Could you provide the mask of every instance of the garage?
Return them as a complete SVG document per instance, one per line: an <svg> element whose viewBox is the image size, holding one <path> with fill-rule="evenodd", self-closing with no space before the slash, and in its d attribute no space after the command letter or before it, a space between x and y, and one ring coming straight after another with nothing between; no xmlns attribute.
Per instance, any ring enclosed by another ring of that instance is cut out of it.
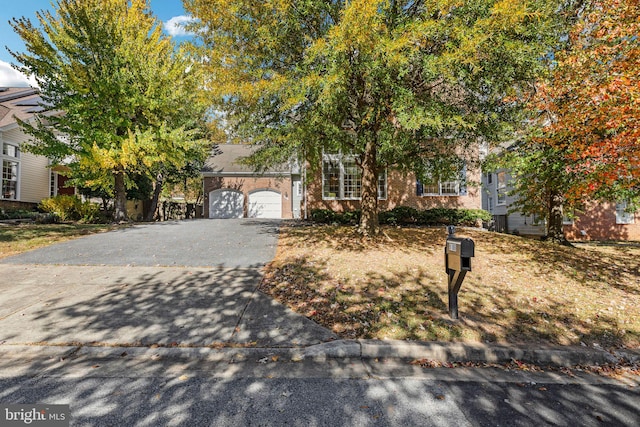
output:
<svg viewBox="0 0 640 427"><path fill-rule="evenodd" d="M248 216L252 218L282 218L282 202L281 195L279 192L271 190L259 190L249 194Z"/></svg>
<svg viewBox="0 0 640 427"><path fill-rule="evenodd" d="M220 189L209 192L209 218L244 218L244 194L239 191L228 189Z"/></svg>

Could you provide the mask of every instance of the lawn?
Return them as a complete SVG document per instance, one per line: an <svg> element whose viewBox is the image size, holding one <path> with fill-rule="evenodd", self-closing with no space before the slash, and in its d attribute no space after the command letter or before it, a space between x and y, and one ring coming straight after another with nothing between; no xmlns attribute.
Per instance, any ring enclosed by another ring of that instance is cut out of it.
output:
<svg viewBox="0 0 640 427"><path fill-rule="evenodd" d="M640 243L579 245L572 248L515 236L493 233L475 229L458 229L457 236L473 238L476 245L475 258L459 293L459 321L451 320L448 313L447 277L444 270L444 248L446 233L445 228L386 228L379 239L362 241L351 227L329 226L285 226L282 230L276 258L267 268L261 290L298 312L329 328L343 338L363 338L600 346L606 348L638 348L640 344Z"/></svg>
<svg viewBox="0 0 640 427"><path fill-rule="evenodd" d="M115 225L93 224L50 224L46 225L34 224L10 224L4 223L0 225L0 259L54 243L72 239L81 236L110 230L121 226Z"/></svg>

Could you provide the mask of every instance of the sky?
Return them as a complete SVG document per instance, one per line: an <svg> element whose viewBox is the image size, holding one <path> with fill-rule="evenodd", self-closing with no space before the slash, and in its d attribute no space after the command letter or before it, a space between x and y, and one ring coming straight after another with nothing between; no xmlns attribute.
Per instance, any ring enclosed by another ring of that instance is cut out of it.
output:
<svg viewBox="0 0 640 427"><path fill-rule="evenodd" d="M35 83L11 67L10 63L15 63L14 59L7 50L7 48L17 52L23 52L25 48L21 40L14 32L8 22L13 18L27 17L35 24L37 24L36 11L45 10L53 10L51 3L55 0L0 0L0 87L23 86L28 86ZM175 26L176 23L187 19L181 0L150 0L151 10L163 23L164 32L175 38L176 43L187 39L181 28Z"/></svg>

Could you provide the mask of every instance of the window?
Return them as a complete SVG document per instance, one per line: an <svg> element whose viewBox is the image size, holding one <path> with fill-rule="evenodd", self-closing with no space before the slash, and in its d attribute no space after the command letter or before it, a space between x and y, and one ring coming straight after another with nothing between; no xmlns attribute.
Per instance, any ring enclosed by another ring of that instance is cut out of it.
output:
<svg viewBox="0 0 640 427"><path fill-rule="evenodd" d="M457 175L458 175L459 179L451 180L441 180L434 176L428 177L426 181L423 183L418 182L418 187L417 194L420 196L457 196L466 194L463 183L466 178L466 167L462 165Z"/></svg>
<svg viewBox="0 0 640 427"><path fill-rule="evenodd" d="M492 184L492 180L493 174L491 173L487 173L486 176L487 184Z"/></svg>
<svg viewBox="0 0 640 427"><path fill-rule="evenodd" d="M3 156L17 158L19 157L19 151L18 147L10 144L5 143L3 146Z"/></svg>
<svg viewBox="0 0 640 427"><path fill-rule="evenodd" d="M16 200L17 198L18 168L18 162L6 160L3 160L2 165L2 198Z"/></svg>
<svg viewBox="0 0 640 427"><path fill-rule="evenodd" d="M17 200L18 196L18 188L19 154L19 149L17 146L6 143L2 144L2 169L0 194L0 198L4 199Z"/></svg>
<svg viewBox="0 0 640 427"><path fill-rule="evenodd" d="M323 195L323 199L350 200L357 200L361 199L362 179L361 170L353 157L334 154L325 154L323 157L322 179ZM378 175L378 199L384 199L387 195L387 175L385 170Z"/></svg>
<svg viewBox="0 0 640 427"><path fill-rule="evenodd" d="M379 174L378 179L378 198L381 199L386 199L387 197L387 173L386 169Z"/></svg>
<svg viewBox="0 0 640 427"><path fill-rule="evenodd" d="M493 197L488 197L488 211L492 213L493 213L494 205Z"/></svg>
<svg viewBox="0 0 640 427"><path fill-rule="evenodd" d="M507 185L506 178L506 172L503 171L496 174L497 180L497 205L506 205L506 196L507 192L506 189Z"/></svg>
<svg viewBox="0 0 640 427"><path fill-rule="evenodd" d="M634 223L634 213L628 210L629 209L629 205L628 201L623 201L616 203L616 224L630 224Z"/></svg>

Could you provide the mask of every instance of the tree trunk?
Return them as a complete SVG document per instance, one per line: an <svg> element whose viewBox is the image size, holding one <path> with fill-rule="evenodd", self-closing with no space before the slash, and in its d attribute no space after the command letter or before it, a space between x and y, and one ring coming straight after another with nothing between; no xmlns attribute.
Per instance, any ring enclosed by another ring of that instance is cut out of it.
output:
<svg viewBox="0 0 640 427"><path fill-rule="evenodd" d="M361 216L358 230L361 235L368 236L372 236L377 235L379 231L378 208L378 190L377 149L374 137L370 137L365 146L365 151L361 160L362 175L361 198Z"/></svg>
<svg viewBox="0 0 640 427"><path fill-rule="evenodd" d="M158 173L156 177L156 181L150 207L146 217L145 216L145 221L149 222L153 221L156 210L157 210L158 202L162 190L163 182L163 177L162 173Z"/></svg>
<svg viewBox="0 0 640 427"><path fill-rule="evenodd" d="M127 221L126 202L127 199L125 181L125 176L123 171L116 171L115 175L114 194L114 212L113 217L114 221L118 222L123 221Z"/></svg>
<svg viewBox="0 0 640 427"><path fill-rule="evenodd" d="M565 237L563 229L563 203L564 199L561 193L553 190L549 196L547 227L547 239L556 243L569 244L568 240Z"/></svg>

